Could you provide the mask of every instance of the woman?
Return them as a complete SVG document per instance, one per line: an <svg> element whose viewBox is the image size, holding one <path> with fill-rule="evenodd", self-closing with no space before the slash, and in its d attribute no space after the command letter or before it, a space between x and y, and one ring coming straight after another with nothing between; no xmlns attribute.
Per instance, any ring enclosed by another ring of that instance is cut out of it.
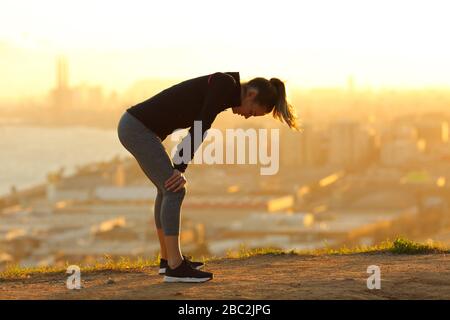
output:
<svg viewBox="0 0 450 320"><path fill-rule="evenodd" d="M205 132L210 128L217 115L226 109L231 107L234 114L238 114L247 118L254 116L262 116L272 112L274 117L287 124L291 128L299 129L292 106L287 103L284 83L276 78L267 79L259 77L241 85L239 72L217 72L184 81L166 89L146 100L127 109L120 119L118 126L118 136L121 143L136 159L139 165L148 178L154 183L157 189L157 195L155 200L154 215L161 250L160 273L165 275L164 282L203 282L213 278L213 273L198 270L203 267L203 263L191 261L185 256L181 254L179 242L180 224L180 210L186 191L186 179L183 174L198 147L202 143ZM187 138L191 145L189 161L172 161L161 142L176 129L190 127L189 133L178 146L176 156L180 159L183 155L183 146ZM194 146L195 139L189 139L194 136L194 120L201 120L201 140Z"/></svg>

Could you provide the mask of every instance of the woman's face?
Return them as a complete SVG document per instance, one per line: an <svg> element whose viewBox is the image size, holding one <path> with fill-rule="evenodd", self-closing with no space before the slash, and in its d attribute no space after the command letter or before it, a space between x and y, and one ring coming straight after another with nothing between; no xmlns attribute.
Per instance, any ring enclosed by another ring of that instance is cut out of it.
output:
<svg viewBox="0 0 450 320"><path fill-rule="evenodd" d="M246 94L241 100L241 106L233 107L232 106L232 110L234 114L238 114L245 117L246 119L252 116L263 116L267 114L267 108L259 104L254 101L254 97L257 95L257 91L255 89L249 88L251 89L248 89Z"/></svg>

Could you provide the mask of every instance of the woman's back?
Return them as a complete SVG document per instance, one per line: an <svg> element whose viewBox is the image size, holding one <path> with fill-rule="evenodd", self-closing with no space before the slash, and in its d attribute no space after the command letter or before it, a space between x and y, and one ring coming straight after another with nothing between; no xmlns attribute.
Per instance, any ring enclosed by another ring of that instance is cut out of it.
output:
<svg viewBox="0 0 450 320"><path fill-rule="evenodd" d="M206 75L183 81L168 88L162 91L148 99L133 106L126 110L139 120L147 127L158 135L163 140L176 129L189 127L193 125L194 120L202 120L201 117L202 112L209 112L213 117L227 108L240 104L240 79L239 72L218 72ZM205 106L209 110L204 110ZM208 101L204 100L208 97Z"/></svg>

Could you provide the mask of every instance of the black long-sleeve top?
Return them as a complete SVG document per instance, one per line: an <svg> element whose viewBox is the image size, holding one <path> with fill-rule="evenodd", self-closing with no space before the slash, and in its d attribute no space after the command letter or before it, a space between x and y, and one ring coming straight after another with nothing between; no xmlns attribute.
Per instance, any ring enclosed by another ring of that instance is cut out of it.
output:
<svg viewBox="0 0 450 320"><path fill-rule="evenodd" d="M191 147L189 160L178 164L174 161L174 168L184 173L189 163L188 162L193 159L195 152L203 141L205 132L210 128L217 115L228 108L241 105L241 88L239 72L218 72L206 75L183 81L168 88L162 91L150 98L127 109L127 111L139 120L148 128L157 134L162 141L170 134L177 129L190 127L188 135L183 139L177 147L177 154L179 159L182 159L183 153L182 145L186 144L185 140L190 137ZM194 145L194 121L202 121L201 141L196 145Z"/></svg>

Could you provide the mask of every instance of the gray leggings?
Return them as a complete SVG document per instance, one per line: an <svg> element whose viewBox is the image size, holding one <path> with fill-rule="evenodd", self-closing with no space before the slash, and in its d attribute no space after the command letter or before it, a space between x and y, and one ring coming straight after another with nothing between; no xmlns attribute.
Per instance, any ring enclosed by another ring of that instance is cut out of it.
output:
<svg viewBox="0 0 450 320"><path fill-rule="evenodd" d="M155 201L154 211L155 223L158 229L162 228L165 235L179 235L180 231L180 213L181 207L186 191L185 187L176 192L168 190L164 187L165 181L171 177L174 171L173 164L161 140L155 133L144 126L141 122L128 112L126 110L120 120L118 126L118 137L121 143L134 157L145 174L157 188L157 195Z"/></svg>

